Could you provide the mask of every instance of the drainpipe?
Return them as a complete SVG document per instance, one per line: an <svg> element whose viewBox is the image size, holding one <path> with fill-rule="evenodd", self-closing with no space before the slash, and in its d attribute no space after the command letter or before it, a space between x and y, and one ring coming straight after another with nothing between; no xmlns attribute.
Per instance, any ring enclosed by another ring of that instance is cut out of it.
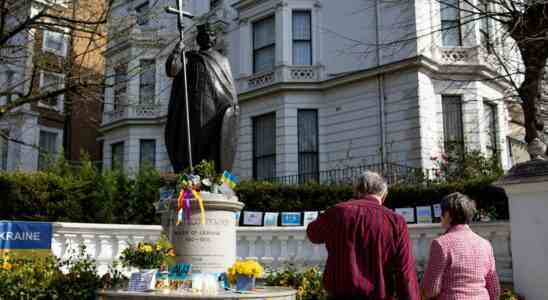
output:
<svg viewBox="0 0 548 300"><path fill-rule="evenodd" d="M377 84L379 99L379 123L380 145L381 149L380 153L381 157L381 165L384 172L384 165L386 161L386 148L385 125L385 106L384 81L384 74L378 74L377 77ZM381 49L380 51L381 35L380 29L381 21L381 15L380 0L375 0L375 14L376 50L376 63L377 67L381 67Z"/></svg>

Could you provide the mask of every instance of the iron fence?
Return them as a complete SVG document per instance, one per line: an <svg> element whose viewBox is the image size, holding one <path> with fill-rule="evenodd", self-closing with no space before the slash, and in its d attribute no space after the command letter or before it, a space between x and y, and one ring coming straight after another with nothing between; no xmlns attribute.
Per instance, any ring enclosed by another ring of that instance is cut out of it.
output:
<svg viewBox="0 0 548 300"><path fill-rule="evenodd" d="M351 184L358 175L367 170L379 173L386 179L390 186L397 183L416 184L425 182L429 174L428 170L392 163L384 163L382 164L373 164L327 170L315 172L261 179L257 181L264 181L282 184L304 184L309 183L332 184Z"/></svg>

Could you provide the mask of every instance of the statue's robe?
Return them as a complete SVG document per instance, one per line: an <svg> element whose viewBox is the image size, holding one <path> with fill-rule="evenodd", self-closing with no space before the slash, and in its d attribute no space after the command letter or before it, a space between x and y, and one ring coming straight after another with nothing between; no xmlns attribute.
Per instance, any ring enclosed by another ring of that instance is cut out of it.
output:
<svg viewBox="0 0 548 300"><path fill-rule="evenodd" d="M230 170L234 160L239 132L239 110L235 88L228 59L215 50L187 52L187 69L191 144L193 165L197 164L203 160L214 161L217 171ZM166 65L167 76L174 77L168 111L168 117L165 130L165 140L167 151L175 173L179 173L189 168L186 114L184 88L184 75L181 54L175 50L168 58Z"/></svg>

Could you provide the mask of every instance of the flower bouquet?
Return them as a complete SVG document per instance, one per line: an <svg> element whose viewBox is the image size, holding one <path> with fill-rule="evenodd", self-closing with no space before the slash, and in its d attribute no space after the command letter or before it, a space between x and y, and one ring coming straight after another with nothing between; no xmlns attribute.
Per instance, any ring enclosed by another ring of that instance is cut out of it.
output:
<svg viewBox="0 0 548 300"><path fill-rule="evenodd" d="M169 286L169 282L162 280L158 282L159 286L156 281L158 270L166 271L169 267L175 263L175 252L171 244L164 235L156 243L140 242L136 245L133 245L123 250L120 259L124 267L131 267L138 268L139 272L132 273L129 284L129 290L141 291L159 288L164 288L164 286Z"/></svg>
<svg viewBox="0 0 548 300"><path fill-rule="evenodd" d="M257 261L253 260L242 260L240 261L236 261L233 266L229 268L227 274L231 283L236 284L236 289L239 291L249 291L255 289L255 279L262 277L264 272L263 268Z"/></svg>

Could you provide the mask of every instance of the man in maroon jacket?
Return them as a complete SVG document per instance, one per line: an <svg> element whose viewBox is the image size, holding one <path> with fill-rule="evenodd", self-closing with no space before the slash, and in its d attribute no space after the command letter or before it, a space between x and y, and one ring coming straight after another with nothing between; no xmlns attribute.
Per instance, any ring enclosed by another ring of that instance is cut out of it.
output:
<svg viewBox="0 0 548 300"><path fill-rule="evenodd" d="M415 267L415 260L412 253L412 246L409 236L406 222L403 217L382 206L387 194L387 185L384 179L378 174L367 171L360 176L354 185L354 199L341 203L329 209L307 227L307 233L308 237L312 243L321 244L325 242L328 254L323 280L325 288L331 299L420 300L420 296Z"/></svg>

